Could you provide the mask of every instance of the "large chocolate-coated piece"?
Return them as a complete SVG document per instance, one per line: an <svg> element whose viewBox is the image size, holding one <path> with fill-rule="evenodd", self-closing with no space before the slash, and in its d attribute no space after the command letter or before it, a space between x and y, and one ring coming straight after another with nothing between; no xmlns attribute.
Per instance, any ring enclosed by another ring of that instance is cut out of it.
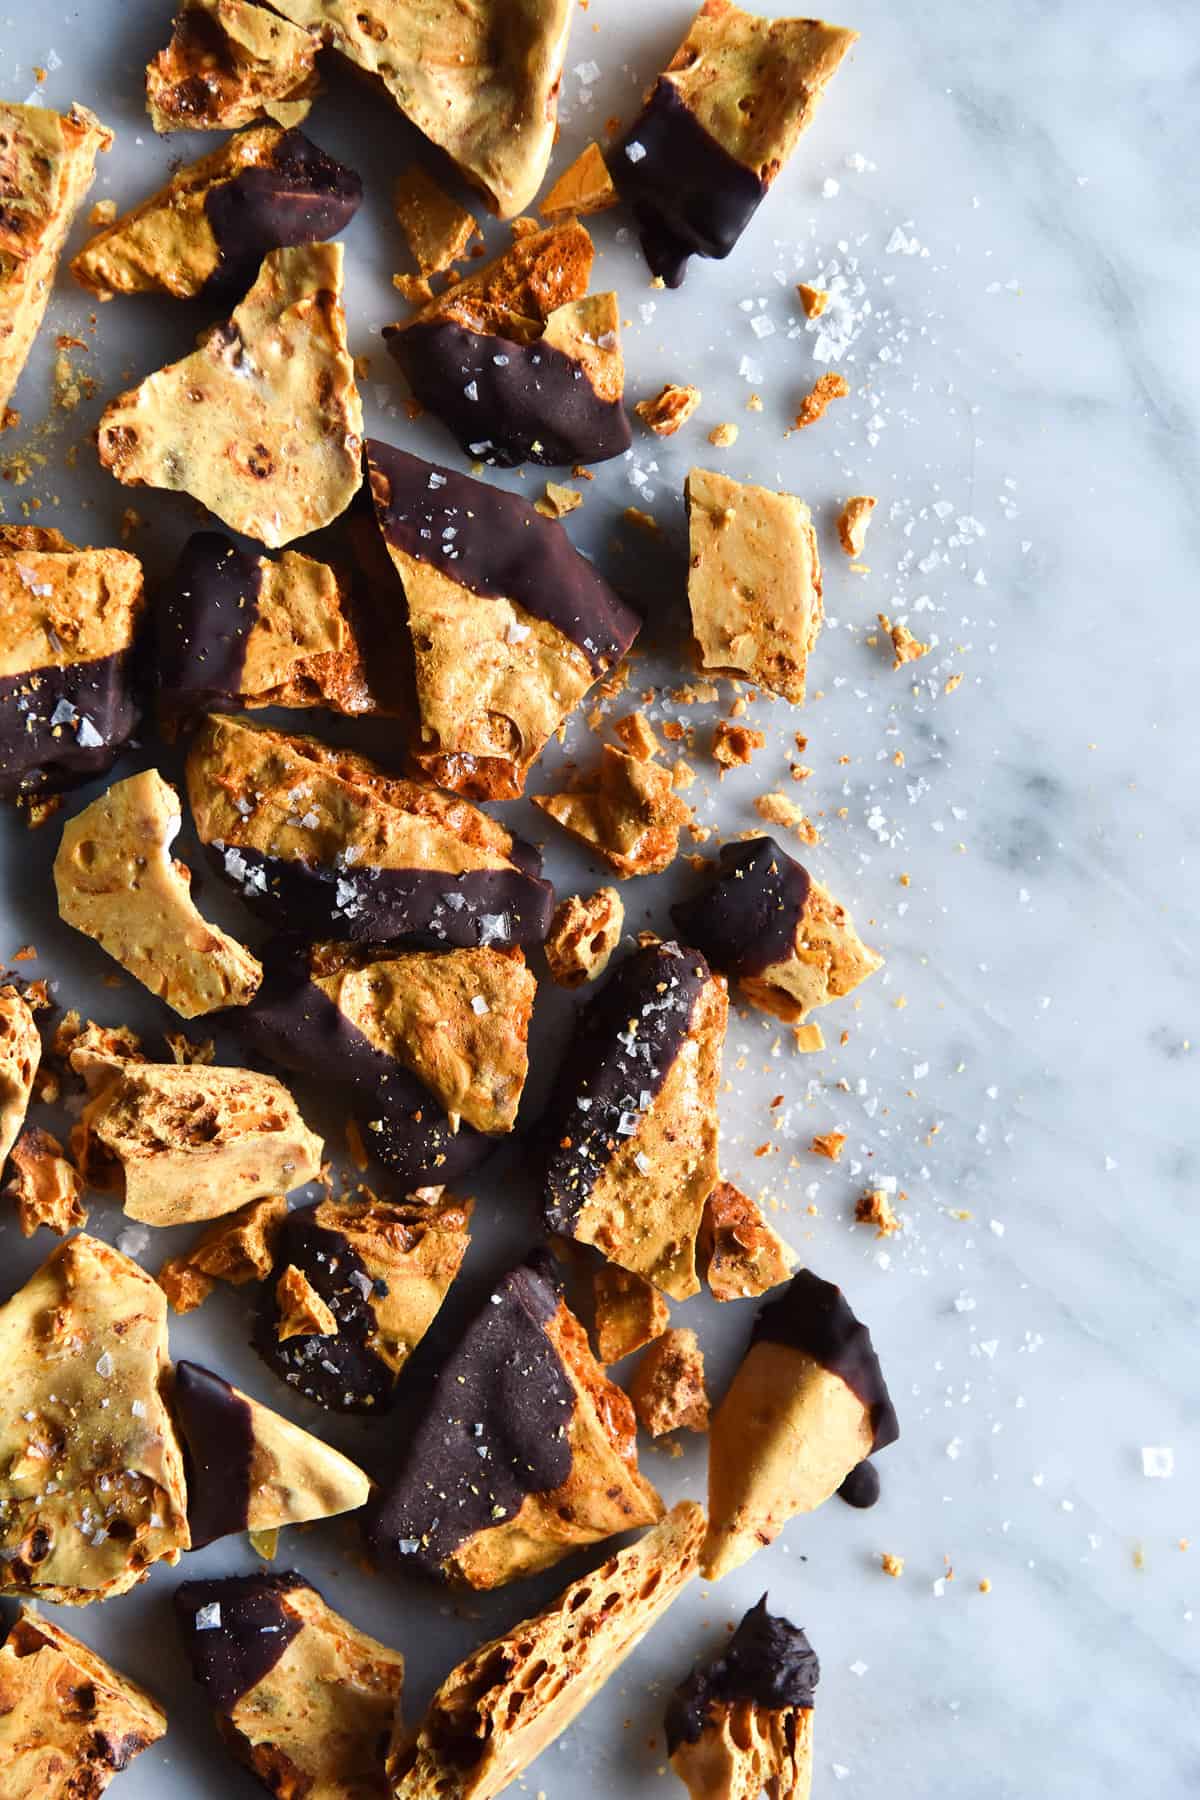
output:
<svg viewBox="0 0 1200 1800"><path fill-rule="evenodd" d="M222 1378L195 1363L180 1361L174 1371L174 1402L184 1447L188 1500L188 1522L194 1551L221 1537L243 1531L248 1527L253 1451L252 1413L249 1404Z"/></svg>
<svg viewBox="0 0 1200 1800"><path fill-rule="evenodd" d="M243 169L229 181L214 185L205 199L205 211L219 249L220 263L204 287L206 296L239 295L253 281L263 257L271 250L288 246L327 241L337 236L355 216L363 197L363 183L355 171L335 161L297 129L291 129L279 141L269 164Z"/></svg>
<svg viewBox="0 0 1200 1800"><path fill-rule="evenodd" d="M898 1420L867 1327L855 1317L839 1288L802 1269L779 1295L759 1311L750 1341L782 1344L804 1352L830 1372L840 1377L868 1410L873 1436L872 1451L878 1451L899 1438Z"/></svg>
<svg viewBox="0 0 1200 1800"><path fill-rule="evenodd" d="M310 1585L294 1571L182 1583L174 1592L174 1609L195 1678L216 1711L228 1714L276 1665L302 1628L301 1621L288 1615L280 1604L282 1594Z"/></svg>
<svg viewBox="0 0 1200 1800"><path fill-rule="evenodd" d="M722 845L718 862L699 895L671 907L671 916L683 940L698 947L717 970L738 977L753 976L794 954L796 932L811 891L811 879L802 865L777 846L771 838L764 836Z"/></svg>
<svg viewBox="0 0 1200 1800"><path fill-rule="evenodd" d="M0 799L56 794L109 771L137 724L138 712L132 697L134 654L129 650L77 664L55 665L0 678Z"/></svg>

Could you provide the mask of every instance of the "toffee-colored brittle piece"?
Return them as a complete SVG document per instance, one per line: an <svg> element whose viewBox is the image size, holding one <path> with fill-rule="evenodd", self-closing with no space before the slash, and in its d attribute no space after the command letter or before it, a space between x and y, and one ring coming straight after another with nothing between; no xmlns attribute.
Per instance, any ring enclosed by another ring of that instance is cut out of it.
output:
<svg viewBox="0 0 1200 1800"><path fill-rule="evenodd" d="M155 1698L58 1625L26 1605L21 1611L0 1651L0 1800L96 1800L139 1754L165 1735L168 1715Z"/></svg>
<svg viewBox="0 0 1200 1800"><path fill-rule="evenodd" d="M822 579L818 546L808 506L791 495L739 482L715 472L692 468L685 483L690 539L688 594L699 665L705 672L746 677L797 705L805 699L807 664L823 622Z"/></svg>
<svg viewBox="0 0 1200 1800"><path fill-rule="evenodd" d="M331 1315L337 1330L279 1335L284 1316L274 1280L263 1288L254 1340L256 1349L277 1375L307 1399L335 1411L380 1412L392 1403L399 1374L435 1317L461 1265L468 1246L471 1202L444 1197L433 1202L325 1201L288 1213L277 1249L276 1269L280 1275L295 1268Z"/></svg>
<svg viewBox="0 0 1200 1800"><path fill-rule="evenodd" d="M25 998L12 986L0 987L0 1170L16 1142L24 1122L41 1059L42 1046L33 1011Z"/></svg>
<svg viewBox="0 0 1200 1800"><path fill-rule="evenodd" d="M674 793L671 771L661 764L603 745L599 767L578 786L559 794L533 796L534 804L589 848L599 853L621 879L661 872L674 861L678 853L680 830L692 819L692 810Z"/></svg>
<svg viewBox="0 0 1200 1800"><path fill-rule="evenodd" d="M790 1024L803 1021L811 1010L848 994L882 966L883 959L860 941L849 913L797 862L768 837L754 837L722 846L717 863L708 865L706 883L696 897L672 907L672 917L681 934L699 947L714 965L736 981L750 1003Z"/></svg>
<svg viewBox="0 0 1200 1800"><path fill-rule="evenodd" d="M126 1592L158 1561L175 1562L190 1543L182 1459L163 1397L168 1361L165 1297L153 1279L122 1253L83 1233L63 1243L0 1311L0 1590L31 1594L57 1604L82 1604Z"/></svg>
<svg viewBox="0 0 1200 1800"><path fill-rule="evenodd" d="M362 200L362 181L354 171L336 162L298 131L263 125L238 134L219 149L175 171L164 186L102 228L73 258L70 271L79 284L102 300L133 293L164 293L176 298L236 296L252 283L266 254L282 247L325 241L338 235L354 216Z"/></svg>
<svg viewBox="0 0 1200 1800"><path fill-rule="evenodd" d="M421 277L443 272L467 255L473 240L480 236L477 221L471 213L457 203L420 164L411 163L397 177L393 187L393 208Z"/></svg>
<svg viewBox="0 0 1200 1800"><path fill-rule="evenodd" d="M594 683L614 670L638 634L640 619L575 548L564 530L518 496L372 440L368 445L368 470L379 528L403 592L412 653L419 732L412 760L432 781L475 798L508 799L520 794L533 761Z"/></svg>
<svg viewBox="0 0 1200 1800"><path fill-rule="evenodd" d="M771 1800L809 1800L812 1770L814 1697L820 1674L819 1663L802 1629L767 1611L765 1594L719 1651L696 1666L671 1694L665 1714L665 1733L670 1764L694 1800L754 1800L764 1790Z"/></svg>
<svg viewBox="0 0 1200 1800"><path fill-rule="evenodd" d="M732 1184L722 1181L713 1190L706 1202L698 1243L698 1257L702 1276L716 1302L756 1297L790 1278L798 1258L764 1218L754 1201Z"/></svg>
<svg viewBox="0 0 1200 1800"><path fill-rule="evenodd" d="M581 1011L540 1127L544 1149L542 1196L545 1221L549 1230L592 1244L611 1261L645 1277L671 1297L682 1301L700 1289L695 1266L696 1242L706 1201L717 1181L717 1099L728 1004L724 979L713 975L701 954L674 943L653 943L629 955Z"/></svg>
<svg viewBox="0 0 1200 1800"><path fill-rule="evenodd" d="M58 532L41 528L0 527L0 798L13 799L52 795L107 772L133 731L138 715L133 698L135 637L144 607L143 566L133 554L113 549L77 549Z"/></svg>
<svg viewBox="0 0 1200 1800"><path fill-rule="evenodd" d="M619 943L624 921L624 907L616 888L604 886L589 896L573 895L561 902L555 912L545 946L545 953L552 978L560 986L574 988L596 979L604 972L613 953Z"/></svg>
<svg viewBox="0 0 1200 1800"><path fill-rule="evenodd" d="M702 1562L706 1579L717 1580L775 1539L790 1517L815 1510L844 1484L862 1462L898 1438L897 1419L868 1330L855 1318L840 1289L804 1269L759 1313L747 1351L713 1419L709 1455L709 1527Z"/></svg>
<svg viewBox="0 0 1200 1800"><path fill-rule="evenodd" d="M493 1588L548 1568L577 1547L659 1519L663 1509L657 1493L638 1471L634 1413L624 1393L606 1378L588 1348L585 1332L558 1294L548 1256L517 1268L503 1279L442 1365L422 1419L407 1438L399 1468L368 1515L365 1535L374 1555L398 1567L412 1567L479 1590Z"/></svg>
<svg viewBox="0 0 1200 1800"><path fill-rule="evenodd" d="M151 1225L175 1225L223 1216L260 1197L288 1192L318 1177L323 1141L307 1128L289 1091L274 1077L240 1068L150 1063L92 1057L83 1068L90 1096L71 1135L71 1148L79 1169L90 1186L119 1194L128 1217Z"/></svg>
<svg viewBox="0 0 1200 1800"><path fill-rule="evenodd" d="M673 58L646 96L645 108L612 151L609 161L619 190L636 215L645 256L652 272L672 288L681 284L691 255L719 258L728 256L812 119L823 91L859 34L812 18L769 19L743 11L728 0L705 0Z"/></svg>
<svg viewBox="0 0 1200 1800"><path fill-rule="evenodd" d="M703 1508L685 1500L634 1544L566 1588L545 1610L473 1652L441 1685L415 1735L397 1729L388 1761L393 1800L492 1800L565 1730L632 1652L696 1573L704 1523Z"/></svg>
<svg viewBox="0 0 1200 1800"><path fill-rule="evenodd" d="M227 322L209 329L191 355L162 369L110 403L100 421L98 443L101 463L125 486L148 486L189 493L229 526L275 549L332 521L344 511L361 484L362 410L347 342L341 297L343 260L341 244L307 244L268 252L256 281Z"/></svg>
<svg viewBox="0 0 1200 1800"><path fill-rule="evenodd" d="M403 1656L360 1631L328 1606L319 1592L293 1571L182 1583L174 1594L176 1619L194 1677L214 1711L217 1730L228 1747L278 1800L388 1800L383 1755L403 1690Z"/></svg>
<svg viewBox="0 0 1200 1800"><path fill-rule="evenodd" d="M661 1336L669 1325L670 1313L667 1303L656 1287L642 1276L611 1264L604 1264L593 1273L594 1333L598 1360L606 1365L617 1362Z"/></svg>
<svg viewBox="0 0 1200 1800"><path fill-rule="evenodd" d="M320 84L315 63L320 39L315 33L298 28L251 0L185 0L174 20L172 39L146 69L147 106L154 129L161 133L183 130L230 130L268 119L283 127L297 126L307 115Z"/></svg>
<svg viewBox="0 0 1200 1800"><path fill-rule="evenodd" d="M43 319L53 286L59 258L75 215L93 181L96 154L111 147L113 133L85 108L76 104L65 115L40 107L0 101L0 177L5 201L0 219L0 419L4 415Z"/></svg>
<svg viewBox="0 0 1200 1800"><path fill-rule="evenodd" d="M53 868L59 913L63 921L96 940L111 957L185 1019L249 1003L260 985L263 967L248 949L202 917L191 896L191 872L170 853L182 823L181 805L176 791L152 768L115 784L66 824Z"/></svg>
<svg viewBox="0 0 1200 1800"><path fill-rule="evenodd" d="M227 716L212 715L194 737L187 763L188 795L196 831L220 871L267 921L310 939L417 944L434 948L531 946L544 940L553 909L553 888L541 879L539 854L467 801L415 782L388 775L363 757Z"/></svg>
<svg viewBox="0 0 1200 1800"><path fill-rule="evenodd" d="M666 437L674 435L690 418L703 399L701 390L695 386L666 383L656 396L635 403L634 410L648 428L658 436Z"/></svg>
<svg viewBox="0 0 1200 1800"><path fill-rule="evenodd" d="M87 1223L87 1211L82 1201L83 1188L77 1171L63 1153L63 1146L51 1133L39 1127L27 1126L20 1134L11 1150L11 1178L6 1191L16 1206L18 1222L23 1235L30 1238L41 1225L61 1236Z"/></svg>
<svg viewBox="0 0 1200 1800"><path fill-rule="evenodd" d="M841 547L848 556L857 557L862 554L873 511L877 504L876 496L859 496L849 497L837 518L837 528Z"/></svg>
<svg viewBox="0 0 1200 1800"><path fill-rule="evenodd" d="M618 204L619 197L599 146L592 140L557 179L539 202L538 209L543 218L554 220L569 216L585 216L606 210Z"/></svg>
<svg viewBox="0 0 1200 1800"><path fill-rule="evenodd" d="M188 1250L167 1260L158 1271L158 1280L176 1314L188 1313L202 1304L219 1280L238 1286L265 1279L274 1265L276 1241L289 1208L285 1195L269 1195L246 1204L233 1213L221 1217L208 1227Z"/></svg>
<svg viewBox="0 0 1200 1800"><path fill-rule="evenodd" d="M638 1421L653 1439L677 1430L705 1433L709 1425L709 1403L704 1374L704 1359L696 1333L688 1328L671 1328L655 1339L644 1352L629 1382L629 1393Z"/></svg>

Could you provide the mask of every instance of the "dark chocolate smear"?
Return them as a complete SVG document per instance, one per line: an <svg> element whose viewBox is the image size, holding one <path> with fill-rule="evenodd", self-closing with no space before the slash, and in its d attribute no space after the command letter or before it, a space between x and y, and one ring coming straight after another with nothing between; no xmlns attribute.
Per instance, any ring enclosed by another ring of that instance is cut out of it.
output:
<svg viewBox="0 0 1200 1800"><path fill-rule="evenodd" d="M248 1526L253 1450L252 1414L249 1404L222 1378L193 1362L181 1361L174 1367L174 1406L182 1434L187 1482L188 1521L193 1551L221 1537L244 1531Z"/></svg>
<svg viewBox="0 0 1200 1800"><path fill-rule="evenodd" d="M812 1709L820 1673L819 1661L803 1630L783 1618L766 1613L766 1595L745 1615L723 1653L694 1669L671 1695L664 1720L669 1756L682 1743L697 1743L715 1705L745 1701L772 1712L795 1708Z"/></svg>
<svg viewBox="0 0 1200 1800"><path fill-rule="evenodd" d="M302 1621L285 1613L282 1596L310 1585L295 1571L220 1579L187 1581L177 1586L173 1598L176 1617L192 1667L193 1676L216 1711L227 1714L268 1675L303 1628Z"/></svg>
<svg viewBox="0 0 1200 1800"><path fill-rule="evenodd" d="M210 859L260 917L312 941L337 940L359 943L399 943L435 949L472 948L482 945L530 947L544 942L555 906L552 885L527 871L531 852L513 841L511 869L475 870L458 875L420 868L375 868L360 863L341 870L279 858L248 847L206 845Z"/></svg>
<svg viewBox="0 0 1200 1800"><path fill-rule="evenodd" d="M409 1069L370 1042L327 993L311 981L303 952L290 954L276 944L267 948L264 980L252 1004L224 1015L235 1030L262 1055L286 1069L328 1082L344 1084L355 1093L360 1114L367 1120L366 1145L399 1179L407 1191L427 1180L447 1182L478 1166L499 1142L463 1122L454 1133L442 1104Z"/></svg>
<svg viewBox="0 0 1200 1800"><path fill-rule="evenodd" d="M857 1320L839 1288L802 1269L777 1298L760 1309L750 1342L771 1342L798 1349L842 1379L868 1410L873 1436L872 1451L877 1451L899 1438L898 1421L867 1327Z"/></svg>
<svg viewBox="0 0 1200 1800"><path fill-rule="evenodd" d="M195 533L183 547L173 581L159 599L156 619L159 687L164 707L171 713L195 711L236 698L241 692L247 641L257 619L262 580L262 558L240 550L231 539L218 532Z"/></svg>
<svg viewBox="0 0 1200 1800"><path fill-rule="evenodd" d="M805 867L764 836L721 846L718 865L711 865L707 885L696 897L671 907L671 916L685 942L696 945L719 971L739 977L756 975L772 965L787 960L795 951L795 936L811 891L811 880Z"/></svg>
<svg viewBox="0 0 1200 1800"><path fill-rule="evenodd" d="M371 1553L398 1566L416 1566L437 1576L445 1559L476 1535L512 1520L528 1495L553 1491L568 1479L572 1460L567 1428L575 1406L574 1389L545 1330L560 1304L556 1287L544 1264L528 1264L511 1271L499 1284L438 1373L428 1408L407 1444L399 1473L368 1512L364 1530Z"/></svg>
<svg viewBox="0 0 1200 1800"><path fill-rule="evenodd" d="M768 190L757 174L728 154L685 105L673 81L660 77L645 108L607 160L620 195L631 205L638 223L643 250L651 271L673 289L681 284L691 255L720 259L729 255Z"/></svg>
<svg viewBox="0 0 1200 1800"><path fill-rule="evenodd" d="M574 1034L552 1093L541 1129L547 1146L543 1192L544 1216L548 1230L571 1236L581 1208L619 1144L637 1130L641 1115L650 1110L691 1027L695 1006L711 973L702 954L670 942L641 948L626 958L598 995L578 1012Z"/></svg>
<svg viewBox="0 0 1200 1800"><path fill-rule="evenodd" d="M544 518L517 495L428 462L376 440L367 441L370 482L380 528L387 542L410 556L435 567L473 594L515 601L536 618L546 621L582 650L597 675L615 664L627 651L640 629L641 620L572 544L560 523Z"/></svg>
<svg viewBox="0 0 1200 1800"><path fill-rule="evenodd" d="M123 650L88 662L49 666L0 678L0 799L56 794L109 771L137 724L138 714L132 695L134 666L133 650Z"/></svg>
<svg viewBox="0 0 1200 1800"><path fill-rule="evenodd" d="M401 367L417 400L446 425L466 452L503 468L530 462L547 467L602 462L624 453L631 444L630 423L620 400L605 400L595 391L582 364L542 339L523 344L496 334L477 334L449 320L433 320L384 329L388 348Z"/></svg>
<svg viewBox="0 0 1200 1800"><path fill-rule="evenodd" d="M867 1509L873 1507L879 1499L881 1490L880 1477L873 1463L868 1459L863 1459L845 1478L837 1491L844 1502L857 1509Z"/></svg>
<svg viewBox="0 0 1200 1800"><path fill-rule="evenodd" d="M253 1341L256 1351L280 1378L310 1401L334 1411L381 1413L393 1403L397 1375L370 1349L367 1339L374 1330L374 1283L360 1257L343 1233L317 1222L315 1205L292 1211L284 1223L273 1271L262 1290ZM290 1264L296 1266L332 1312L339 1326L336 1335L299 1334L280 1343L277 1332L280 1313L275 1294L277 1280Z"/></svg>
<svg viewBox="0 0 1200 1800"><path fill-rule="evenodd" d="M278 248L327 241L338 235L351 222L363 199L363 183L355 171L333 159L297 129L287 130L276 146L269 163L243 169L231 179L213 186L205 197L205 211L220 253L220 263L205 285L205 296L243 290L252 282L266 253Z"/></svg>

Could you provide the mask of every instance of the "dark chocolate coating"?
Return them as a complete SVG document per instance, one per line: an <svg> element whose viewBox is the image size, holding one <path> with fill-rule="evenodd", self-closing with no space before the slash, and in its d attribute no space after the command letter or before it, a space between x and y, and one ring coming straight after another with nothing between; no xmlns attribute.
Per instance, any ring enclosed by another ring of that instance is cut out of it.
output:
<svg viewBox="0 0 1200 1800"><path fill-rule="evenodd" d="M253 1451L252 1412L247 1402L222 1378L193 1362L181 1361L175 1367L173 1395L175 1413L181 1430L187 1478L188 1520L193 1551L221 1537L245 1531L248 1524Z"/></svg>
<svg viewBox="0 0 1200 1800"><path fill-rule="evenodd" d="M711 973L701 953L665 942L629 954L600 992L578 1012L573 1038L551 1095L541 1129L546 1146L542 1204L548 1230L572 1236L577 1215L616 1148L636 1127L637 1114L651 1107L680 1048L688 1037L695 1006ZM637 1021L636 1035L630 1034L630 1021Z"/></svg>
<svg viewBox="0 0 1200 1800"><path fill-rule="evenodd" d="M669 79L660 77L645 108L606 161L621 195L631 205L638 223L643 250L651 271L673 289L682 284L688 259L694 254L720 259L729 255L768 190L756 172L733 158L692 114ZM627 153L630 145L639 144L646 154L633 162Z"/></svg>
<svg viewBox="0 0 1200 1800"><path fill-rule="evenodd" d="M500 1283L437 1374L428 1408L407 1443L399 1472L367 1512L364 1529L370 1551L382 1560L440 1575L444 1559L477 1534L507 1522L517 1513L527 1495L552 1491L568 1479L572 1460L567 1428L576 1403L573 1387L544 1328L556 1313L560 1297L544 1265L526 1264L512 1271Z"/></svg>
<svg viewBox="0 0 1200 1800"><path fill-rule="evenodd" d="M549 623L582 651L597 675L618 662L637 636L642 621L573 545L560 524L542 517L520 497L371 439L367 445L368 470L379 526L386 540L407 555L432 565L475 595L513 600L534 616Z"/></svg>
<svg viewBox="0 0 1200 1800"><path fill-rule="evenodd" d="M839 1497L846 1503L857 1509L868 1509L876 1504L880 1496L881 1486L879 1474L874 1465L868 1458L863 1460L845 1478L838 1490Z"/></svg>
<svg viewBox="0 0 1200 1800"><path fill-rule="evenodd" d="M399 943L437 949L470 948L492 942L499 948L535 946L545 941L554 909L554 889L531 870L541 865L535 851L514 842L510 853L514 869L477 870L458 875L420 868L373 868L360 863L343 870L279 858L248 847L236 847L251 879L232 883L257 915L310 941L335 940L362 943ZM215 868L229 880L224 851L207 844L206 849ZM503 928L485 925L486 918L506 920Z"/></svg>
<svg viewBox="0 0 1200 1800"><path fill-rule="evenodd" d="M783 1618L766 1613L766 1594L744 1617L722 1654L695 1668L671 1695L664 1719L669 1756L682 1743L694 1744L700 1739L712 1706L746 1701L771 1713L795 1708L812 1709L820 1673L819 1661L803 1630Z"/></svg>
<svg viewBox="0 0 1200 1800"><path fill-rule="evenodd" d="M284 1222L273 1272L262 1288L253 1341L255 1349L281 1379L312 1402L335 1411L381 1413L393 1403L397 1376L373 1351L366 1340L374 1327L374 1284L359 1256L343 1233L315 1222L316 1205L292 1211ZM330 1308L339 1326L336 1336L296 1335L280 1343L276 1332L280 1313L275 1294L277 1278L293 1263Z"/></svg>
<svg viewBox="0 0 1200 1800"><path fill-rule="evenodd" d="M217 1713L227 1714L271 1672L303 1627L301 1620L287 1616L280 1602L285 1593L311 1585L295 1572L184 1582L176 1588L173 1599L177 1622L192 1666L193 1675ZM202 1608L215 1604L220 1608L220 1624L197 1630L195 1617Z"/></svg>
<svg viewBox="0 0 1200 1800"><path fill-rule="evenodd" d="M280 139L269 164L245 168L228 181L212 186L205 198L205 211L220 253L220 262L203 289L207 297L245 289L253 280L265 255L276 248L328 241L344 230L360 207L364 187L358 173L334 160L297 129L290 129Z"/></svg>
<svg viewBox="0 0 1200 1800"><path fill-rule="evenodd" d="M715 968L734 976L753 976L794 954L796 933L811 891L811 879L804 867L765 835L744 841L729 842L721 847L718 865L712 865L705 888L696 897L671 907L671 916L683 940L700 948Z"/></svg>
<svg viewBox="0 0 1200 1800"><path fill-rule="evenodd" d="M872 1451L877 1451L899 1438L898 1421L867 1327L857 1320L839 1288L806 1269L796 1274L779 1296L760 1309L750 1342L771 1342L799 1349L843 1380L868 1411L873 1434Z"/></svg>
<svg viewBox="0 0 1200 1800"><path fill-rule="evenodd" d="M163 706L170 713L194 711L237 697L241 691L247 641L257 618L262 581L262 559L242 551L223 533L211 531L193 534L184 545L171 583L159 597L156 618L157 646L157 674Z"/></svg>
<svg viewBox="0 0 1200 1800"><path fill-rule="evenodd" d="M630 424L621 401L600 398L581 363L540 339L526 345L495 334L476 334L449 320L431 320L384 330L388 348L401 367L417 400L446 425L466 452L494 465L506 468L528 462L548 467L600 462L622 454L631 444Z"/></svg>
<svg viewBox="0 0 1200 1800"><path fill-rule="evenodd" d="M499 1141L462 1122L454 1133L443 1106L415 1074L371 1043L325 992L311 981L303 951L290 955L273 945L268 948L264 980L251 1005L229 1011L228 1023L262 1055L286 1069L351 1087L357 1097L359 1114L383 1127L366 1131L366 1144L409 1190L426 1180L449 1181L482 1163Z"/></svg>
<svg viewBox="0 0 1200 1800"><path fill-rule="evenodd" d="M55 665L0 678L0 799L51 795L77 786L109 770L137 724L138 712L133 699L134 656L132 648L86 662L61 666ZM52 726L50 721L63 701L73 707L79 720L86 718L102 742L87 747L78 742L78 723Z"/></svg>

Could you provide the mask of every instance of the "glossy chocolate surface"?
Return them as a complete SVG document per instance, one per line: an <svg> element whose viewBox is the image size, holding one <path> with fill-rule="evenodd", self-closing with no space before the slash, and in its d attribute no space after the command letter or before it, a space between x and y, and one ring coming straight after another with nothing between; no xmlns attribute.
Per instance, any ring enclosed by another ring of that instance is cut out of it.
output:
<svg viewBox="0 0 1200 1800"><path fill-rule="evenodd" d="M196 1680L217 1712L227 1714L269 1674L302 1628L301 1620L287 1616L280 1601L287 1592L310 1585L295 1572L184 1582L173 1593L176 1617Z"/></svg>
<svg viewBox="0 0 1200 1800"><path fill-rule="evenodd" d="M701 1736L712 1706L744 1701L768 1711L813 1707L820 1671L819 1661L801 1628L766 1612L766 1594L744 1617L722 1654L695 1668L671 1696L664 1720L669 1755L683 1742L695 1744Z"/></svg>
<svg viewBox="0 0 1200 1800"><path fill-rule="evenodd" d="M881 1486L879 1474L871 1461L867 1459L858 1464L846 1477L837 1491L840 1498L846 1503L857 1509L868 1509L876 1504L880 1496Z"/></svg>
<svg viewBox="0 0 1200 1800"><path fill-rule="evenodd" d="M0 678L0 799L53 794L81 784L111 768L137 723L138 713L132 694L134 660L132 651L123 651L87 662L49 667Z"/></svg>
<svg viewBox="0 0 1200 1800"><path fill-rule="evenodd" d="M181 1361L175 1368L173 1399L184 1447L191 1549L196 1550L221 1537L246 1530L248 1522L253 1446L251 1410L247 1402L222 1378L195 1363Z"/></svg>
<svg viewBox="0 0 1200 1800"><path fill-rule="evenodd" d="M245 168L230 180L213 186L205 198L205 211L219 249L220 263L204 287L207 296L241 292L253 282L263 258L272 249L331 240L351 222L362 201L364 185L355 171L337 162L294 128L280 138L269 164Z"/></svg>
<svg viewBox="0 0 1200 1800"><path fill-rule="evenodd" d="M700 894L671 908L671 916L682 940L699 948L717 970L735 976L754 976L794 954L796 933L811 891L811 879L802 865L777 846L771 838L765 836L724 844Z"/></svg>
<svg viewBox="0 0 1200 1800"><path fill-rule="evenodd" d="M872 1451L877 1451L899 1438L898 1422L868 1329L854 1315L839 1288L804 1269L797 1274L779 1296L759 1310L751 1342L771 1342L799 1349L844 1381L868 1411L873 1435Z"/></svg>
<svg viewBox="0 0 1200 1800"><path fill-rule="evenodd" d="M218 532L200 532L190 537L182 549L173 580L159 596L156 617L159 686L164 706L171 712L202 708L237 696L241 691L247 641L256 620L262 583L261 557L241 551L231 539Z"/></svg>

